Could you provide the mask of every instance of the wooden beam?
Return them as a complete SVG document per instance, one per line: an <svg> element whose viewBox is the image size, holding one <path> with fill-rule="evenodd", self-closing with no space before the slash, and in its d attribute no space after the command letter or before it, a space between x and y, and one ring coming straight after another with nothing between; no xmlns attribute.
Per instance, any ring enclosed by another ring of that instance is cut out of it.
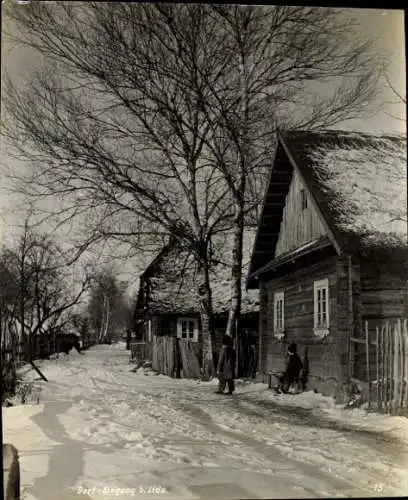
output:
<svg viewBox="0 0 408 500"><path fill-rule="evenodd" d="M289 168L283 169L279 169L275 168L274 171L274 176L283 176L287 177L290 176L291 173Z"/></svg>
<svg viewBox="0 0 408 500"><path fill-rule="evenodd" d="M289 179L285 181L279 181L271 180L270 186L272 186L278 188L284 188L288 185Z"/></svg>
<svg viewBox="0 0 408 500"><path fill-rule="evenodd" d="M267 202L268 206L268 207L277 208L278 208L283 205L282 204L281 202L275 200L273 201ZM275 218L278 216L281 217L281 215L274 214L270 214L266 215L264 214L262 218L262 219Z"/></svg>
<svg viewBox="0 0 408 500"><path fill-rule="evenodd" d="M350 338L351 342L363 344L365 345L366 343L366 339L360 338L352 337ZM377 345L376 342L371 341L369 344L372 346L376 346Z"/></svg>

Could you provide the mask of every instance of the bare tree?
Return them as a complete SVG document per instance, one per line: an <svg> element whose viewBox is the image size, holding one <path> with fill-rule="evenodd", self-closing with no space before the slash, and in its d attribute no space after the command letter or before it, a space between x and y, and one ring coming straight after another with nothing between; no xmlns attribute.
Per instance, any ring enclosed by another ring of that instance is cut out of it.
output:
<svg viewBox="0 0 408 500"><path fill-rule="evenodd" d="M13 318L19 326L21 341L28 343L28 359L45 381L45 378L33 363L34 359L33 345L36 335L40 333L52 335L54 331L66 321L65 315L74 305L78 304L89 283L89 279L86 275L76 291L71 290L69 281L70 271L61 257L62 253L58 246L46 235L42 235L34 232L29 228L28 219L26 219L22 234L14 248L7 248L3 250L3 260L8 273L16 279L15 290L9 302L9 310Z"/></svg>
<svg viewBox="0 0 408 500"><path fill-rule="evenodd" d="M17 179L23 192L35 199L59 196L61 208L51 210L60 224L82 217L85 226L80 229L86 237L78 246L78 252L100 239L117 238L143 250L171 234L196 258L204 344L204 365L211 368L214 352L211 290L209 278L211 239L235 226L230 317L228 332L232 333L239 317L242 267L242 234L246 213L259 203L259 194L276 124L308 127L334 124L357 113L372 96L376 77L368 43L352 43L354 34L334 10L300 7L217 7L204 5L72 3L38 3L19 8L8 5L5 12L17 26L17 41L38 51L53 68L35 74L24 91L8 81L3 92L8 120L2 129L16 155L29 161L33 176ZM313 82L340 76L344 80L338 92L323 99L313 99ZM295 121L291 115L304 103L308 106Z"/></svg>
<svg viewBox="0 0 408 500"><path fill-rule="evenodd" d="M391 105L400 105L402 110L404 106L406 111L406 96L397 90L396 85L392 83L385 67L382 71L382 76L385 81L387 87L391 92L393 96L396 100L392 101L386 101L385 105L386 104ZM406 121L406 117L405 119L390 112L386 111L386 114L395 119L401 121Z"/></svg>
<svg viewBox="0 0 408 500"><path fill-rule="evenodd" d="M162 242L161 237L171 234L196 257L206 366L213 364L213 344L209 247L212 235L224 228L232 209L227 188L216 167L206 164L202 152L209 129L189 87L198 63L203 57L209 66L207 73L213 72L220 57L215 41L211 39L211 20L204 6L180 6L84 3L76 5L62 2L57 4L34 3L21 10L9 7L8 14L19 27L19 41L37 50L53 64L53 70L34 75L26 92L18 90L9 80L4 93L8 120L3 130L19 158L27 158L32 168L32 178L18 178L22 191L35 199L59 196L62 209L52 211L61 224L78 216L86 217L86 240L79 245L80 251L90 243L106 238L119 238L143 249L148 244ZM182 29L185 36L183 40L178 36Z"/></svg>
<svg viewBox="0 0 408 500"><path fill-rule="evenodd" d="M370 107L377 95L377 84L380 74L381 63L370 41L360 39L354 22L344 12L327 8L296 7L280 6L275 7L213 6L212 11L223 43L219 49L225 56L220 73L223 77L211 82L210 90L205 96L197 87L198 100L211 130L206 139L206 143L227 184L234 203L234 240L232 260L231 303L227 334L237 334L239 325L242 279L242 244L244 227L257 221L257 210L261 205L261 199L274 148L276 129L325 128L373 111ZM327 83L332 85L332 91L328 90Z"/></svg>
<svg viewBox="0 0 408 500"><path fill-rule="evenodd" d="M104 268L93 277L88 306L88 311L94 331L98 332L98 339L101 344L106 341L110 342L113 338L118 339L120 331L123 334L126 325L128 312L123 290L116 279L116 275L113 268Z"/></svg>
<svg viewBox="0 0 408 500"><path fill-rule="evenodd" d="M17 276L15 276L10 268L7 253L3 250L0 255L0 323L1 357L0 361L2 382L2 401L6 395L14 394L16 383L16 365L18 361L19 339L17 333L13 327L13 318L16 313L18 292L17 283Z"/></svg>

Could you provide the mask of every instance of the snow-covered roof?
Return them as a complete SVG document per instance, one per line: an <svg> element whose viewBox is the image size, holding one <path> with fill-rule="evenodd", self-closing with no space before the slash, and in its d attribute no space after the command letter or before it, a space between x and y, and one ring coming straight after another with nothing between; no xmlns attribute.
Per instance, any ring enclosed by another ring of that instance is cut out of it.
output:
<svg viewBox="0 0 408 500"><path fill-rule="evenodd" d="M327 131L300 131L278 132L279 140L266 191L248 276L247 286L257 288L259 283L252 277L274 259L286 199L295 168L317 206L326 224L331 241L338 252L382 252L398 254L405 258L407 249L407 154L406 135L386 135L378 136L367 134L331 130Z"/></svg>
<svg viewBox="0 0 408 500"><path fill-rule="evenodd" d="M148 272L150 288L148 308L150 312L165 313L190 314L199 313L198 281L196 265L192 256L186 251L181 251L177 245L170 245L152 265ZM232 237L230 233L227 237L220 237L214 242L213 251L213 257L218 263L212 268L210 276L214 314L220 314L227 313L229 309L230 293L232 250ZM242 295L242 305L241 310L243 314L259 311L259 295L257 290L245 291L245 280L248 270L249 261L255 235L253 231L246 231L244 235L243 254Z"/></svg>
<svg viewBox="0 0 408 500"><path fill-rule="evenodd" d="M327 131L323 132L290 132L282 135L283 140L305 180L308 187L312 192L332 230L343 236L359 236L362 244L391 245L405 245L407 241L407 152L406 137L399 135L376 136L367 134L338 131Z"/></svg>

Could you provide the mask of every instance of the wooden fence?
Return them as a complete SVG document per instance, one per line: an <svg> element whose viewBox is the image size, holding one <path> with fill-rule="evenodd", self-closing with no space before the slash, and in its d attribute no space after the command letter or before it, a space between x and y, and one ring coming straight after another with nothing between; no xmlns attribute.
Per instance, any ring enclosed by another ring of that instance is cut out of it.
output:
<svg viewBox="0 0 408 500"><path fill-rule="evenodd" d="M201 374L201 371L197 353L195 348L195 344L190 341L181 339L177 339L177 345L181 355L181 365L180 369L183 377L186 378L199 378Z"/></svg>
<svg viewBox="0 0 408 500"><path fill-rule="evenodd" d="M197 353L193 342L168 336L153 336L152 364L152 369L158 372L171 377L195 378L199 378L201 373L200 366Z"/></svg>
<svg viewBox="0 0 408 500"><path fill-rule="evenodd" d="M163 336L159 337L155 336L153 338L152 363L152 369L160 373L173 377L175 373L175 340L173 337Z"/></svg>
<svg viewBox="0 0 408 500"><path fill-rule="evenodd" d="M400 414L408 415L408 330L407 319L397 321L394 325L386 324L375 328L375 339L370 338L368 324L365 322L365 339L351 339L355 346L358 345L363 348L360 352L360 373L359 379L367 384L367 399L369 406L390 414ZM362 366L365 370L365 377L361 371ZM365 360L361 359L364 354Z"/></svg>

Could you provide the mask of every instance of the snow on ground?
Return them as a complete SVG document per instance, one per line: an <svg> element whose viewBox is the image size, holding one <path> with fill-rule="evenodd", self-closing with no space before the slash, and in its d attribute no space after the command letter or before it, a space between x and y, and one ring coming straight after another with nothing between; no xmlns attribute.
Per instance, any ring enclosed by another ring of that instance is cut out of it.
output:
<svg viewBox="0 0 408 500"><path fill-rule="evenodd" d="M238 383L236 396L228 397L214 394L216 381L176 380L141 370L134 372L123 343L110 346L96 346L80 355L73 350L69 355L37 363L49 381L42 382L36 373L28 368L22 370L34 386L33 404L4 408L4 439L17 447L20 453L23 495L24 500L139 498L148 496L166 499L233 498L300 498L405 495L408 491L406 468L408 461L408 419L368 413L364 410L346 410L329 398L310 392L297 395L277 395L264 384Z"/></svg>

